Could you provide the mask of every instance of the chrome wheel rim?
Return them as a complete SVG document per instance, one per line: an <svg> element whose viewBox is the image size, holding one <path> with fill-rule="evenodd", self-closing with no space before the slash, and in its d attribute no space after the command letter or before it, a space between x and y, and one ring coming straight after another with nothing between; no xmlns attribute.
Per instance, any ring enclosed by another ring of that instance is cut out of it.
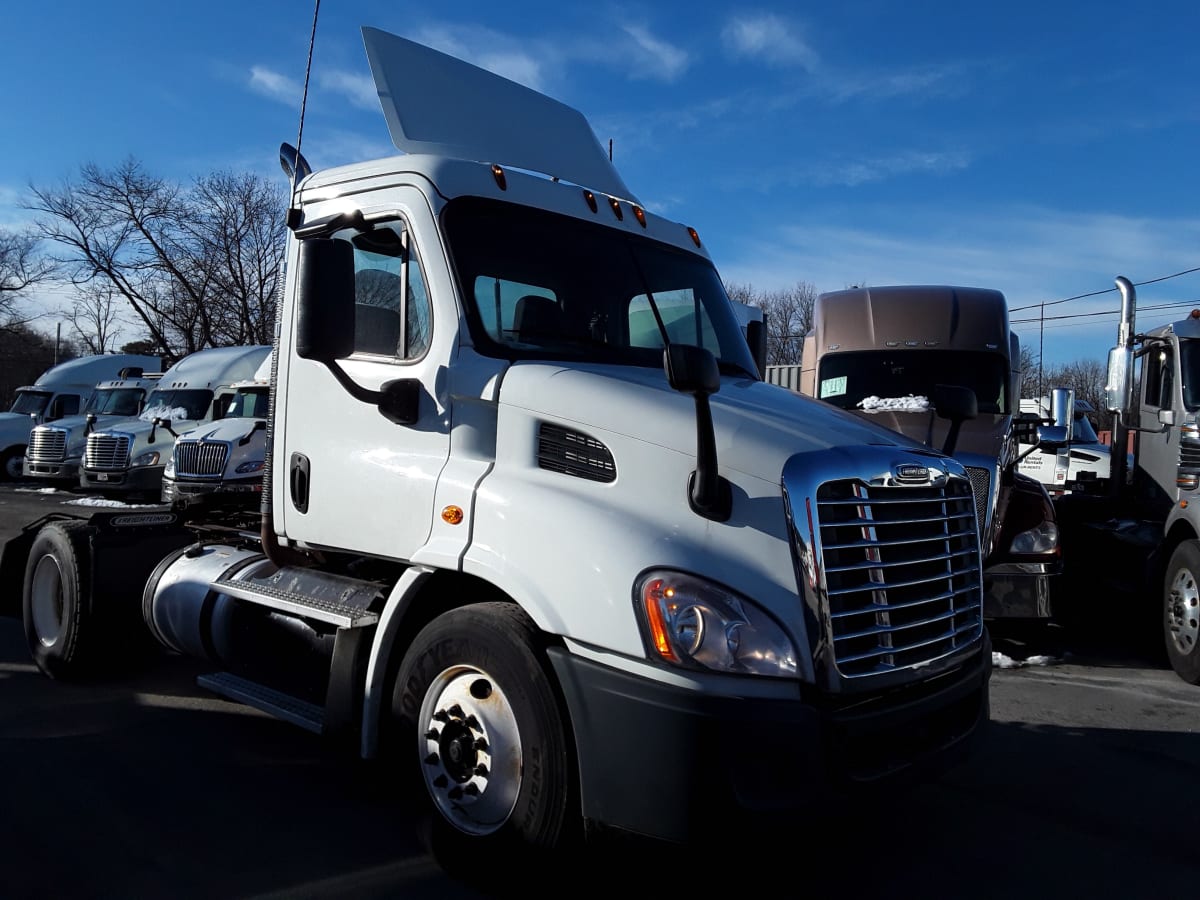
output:
<svg viewBox="0 0 1200 900"><path fill-rule="evenodd" d="M469 665L448 668L435 678L426 693L419 720L425 728L418 738L422 772L428 790L440 814L457 829L471 835L488 835L502 828L514 809L520 789L523 765L519 731L513 710L505 694L487 673Z"/></svg>
<svg viewBox="0 0 1200 900"><path fill-rule="evenodd" d="M1187 569L1182 569L1177 572L1167 599L1166 622L1169 637L1176 651L1182 656L1186 656L1196 651L1197 643L1200 638L1200 588L1193 573Z"/></svg>
<svg viewBox="0 0 1200 900"><path fill-rule="evenodd" d="M51 555L46 555L39 560L35 569L31 587L31 616L34 633L41 645L48 648L54 646L61 634L63 614L63 595L62 574L57 560Z"/></svg>

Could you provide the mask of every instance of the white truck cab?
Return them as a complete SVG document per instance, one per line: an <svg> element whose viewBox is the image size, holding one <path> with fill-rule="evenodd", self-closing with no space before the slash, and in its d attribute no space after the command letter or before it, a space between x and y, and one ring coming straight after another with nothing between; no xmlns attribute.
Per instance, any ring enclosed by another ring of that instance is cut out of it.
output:
<svg viewBox="0 0 1200 900"><path fill-rule="evenodd" d="M86 490L110 493L160 495L163 471L179 433L222 417L235 394L234 384L251 378L271 350L269 345L204 349L185 357L164 373L138 416L119 420L88 434L80 475L80 486Z"/></svg>
<svg viewBox="0 0 1200 900"><path fill-rule="evenodd" d="M45 371L34 384L20 387L9 411L0 413L0 480L14 480L22 477L23 461L31 430L34 426L79 414L85 407L99 382L117 378L122 370L136 368L146 371L160 371L161 361L156 357L131 354L110 354L82 357L61 363Z"/></svg>
<svg viewBox="0 0 1200 900"><path fill-rule="evenodd" d="M137 367L129 367L120 371L120 377L99 383L80 415L65 417L51 423L36 425L30 433L23 466L25 478L77 487L80 479L80 470L88 436L93 430L101 429L114 422L140 414L147 398L162 377L162 372L148 373Z"/></svg>
<svg viewBox="0 0 1200 900"><path fill-rule="evenodd" d="M44 672L69 676L118 651L62 610L148 629L159 643L212 665L200 684L384 760L427 806L435 837L512 866L573 844L594 824L684 842L735 833L740 822L803 818L863 784L941 770L969 750L987 717L991 654L982 614L981 557L971 482L958 461L834 407L765 384L700 234L648 211L620 179L583 116L558 102L421 45L365 28L366 50L399 156L306 175L296 150L285 285L277 322L259 533L179 511L94 513L87 522L28 529L5 547L0 573L27 572L22 597L29 651ZM96 602L56 574L75 564L93 570Z"/></svg>
<svg viewBox="0 0 1200 900"><path fill-rule="evenodd" d="M1020 472L1039 481L1054 498L1073 491L1103 493L1108 490L1111 466L1111 447L1101 442L1087 415L1095 410L1087 400L1071 398L1069 419L1054 414L1052 395L1040 398L1024 398L1019 402L1022 415L1034 417L1040 421L1068 426L1068 444L1056 449L1044 449L1033 443L1025 442L1020 443L1021 458L1018 467Z"/></svg>
<svg viewBox="0 0 1200 900"><path fill-rule="evenodd" d="M232 384L234 395L223 417L180 434L165 465L162 483L162 503L201 503L257 507L261 493L266 451L265 431L269 409L271 356L267 356L252 379Z"/></svg>

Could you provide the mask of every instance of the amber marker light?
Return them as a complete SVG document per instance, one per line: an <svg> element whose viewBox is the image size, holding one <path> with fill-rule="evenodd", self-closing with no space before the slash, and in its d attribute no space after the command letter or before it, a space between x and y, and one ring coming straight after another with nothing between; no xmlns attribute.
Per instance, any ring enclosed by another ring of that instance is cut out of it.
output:
<svg viewBox="0 0 1200 900"><path fill-rule="evenodd" d="M501 190L506 190L506 177L502 168L497 164L491 164L491 170L497 184Z"/></svg>
<svg viewBox="0 0 1200 900"><path fill-rule="evenodd" d="M619 202L614 198L609 197L609 203L618 221L623 221L623 214Z"/></svg>
<svg viewBox="0 0 1200 900"><path fill-rule="evenodd" d="M584 190L583 195L590 210L594 213L598 211L598 205L594 193L588 190Z"/></svg>
<svg viewBox="0 0 1200 900"><path fill-rule="evenodd" d="M663 617L663 611L658 601L659 596L669 600L673 595L673 589L664 586L664 582L660 579L656 579L644 587L643 600L643 605L646 611L652 640L656 650L666 660L678 663L678 657L671 647L666 623Z"/></svg>
<svg viewBox="0 0 1200 900"><path fill-rule="evenodd" d="M455 505L451 505L444 508L441 513L442 519L450 525L458 525L464 520L464 514L463 509Z"/></svg>
<svg viewBox="0 0 1200 900"><path fill-rule="evenodd" d="M693 227L688 227L687 231L693 242L698 248L702 245L697 231Z"/></svg>
<svg viewBox="0 0 1200 900"><path fill-rule="evenodd" d="M647 227L646 217L643 209L637 206L633 206L632 208L635 218L643 228Z"/></svg>

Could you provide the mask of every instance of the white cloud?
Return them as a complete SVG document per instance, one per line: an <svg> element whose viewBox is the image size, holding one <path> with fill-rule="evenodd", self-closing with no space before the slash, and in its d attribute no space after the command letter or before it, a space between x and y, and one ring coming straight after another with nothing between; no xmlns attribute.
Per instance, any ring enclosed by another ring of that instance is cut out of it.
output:
<svg viewBox="0 0 1200 900"><path fill-rule="evenodd" d="M341 70L334 70L320 75L320 83L323 89L340 94L348 98L353 105L366 110L377 111L379 107L379 98L373 79L369 76Z"/></svg>
<svg viewBox="0 0 1200 900"><path fill-rule="evenodd" d="M810 71L815 70L819 64L819 55L805 40L794 25L781 17L771 14L756 14L732 18L724 26L722 34L727 50L736 56L753 58L776 66L798 66Z"/></svg>
<svg viewBox="0 0 1200 900"><path fill-rule="evenodd" d="M542 62L526 48L528 43L486 28L474 27L452 29L448 26L429 26L418 32L414 40L536 90L543 90L544 75Z"/></svg>
<svg viewBox="0 0 1200 900"><path fill-rule="evenodd" d="M668 81L674 80L684 73L690 64L689 53L652 34L646 27L638 25L626 25L622 28L635 44L636 64L627 69L632 78L655 77Z"/></svg>
<svg viewBox="0 0 1200 900"><path fill-rule="evenodd" d="M294 80L263 66L256 65L251 68L249 82L250 88L260 94L290 105L296 105L299 101L304 88Z"/></svg>

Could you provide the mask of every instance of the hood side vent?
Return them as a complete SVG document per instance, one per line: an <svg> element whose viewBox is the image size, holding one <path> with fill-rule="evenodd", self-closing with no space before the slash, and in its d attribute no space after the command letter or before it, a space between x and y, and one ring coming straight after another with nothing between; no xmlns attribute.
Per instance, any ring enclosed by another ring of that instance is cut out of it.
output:
<svg viewBox="0 0 1200 900"><path fill-rule="evenodd" d="M546 423L539 426L537 460L540 468L590 480L608 483L617 480L613 455L603 443L582 433Z"/></svg>

